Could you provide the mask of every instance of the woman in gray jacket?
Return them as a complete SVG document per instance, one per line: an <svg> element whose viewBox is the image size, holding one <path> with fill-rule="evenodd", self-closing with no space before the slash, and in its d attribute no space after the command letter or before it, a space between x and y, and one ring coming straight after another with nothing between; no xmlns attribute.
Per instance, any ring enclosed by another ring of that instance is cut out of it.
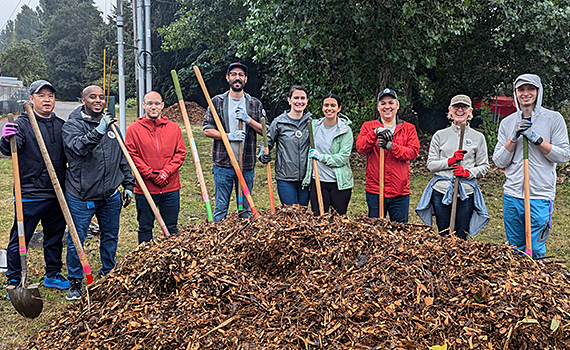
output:
<svg viewBox="0 0 570 350"><path fill-rule="evenodd" d="M425 224L432 225L432 213L435 213L438 230L443 235L449 234L448 230L450 226L451 206L454 188L454 181L460 181L455 224L455 235L466 240L467 234L473 235L488 223L489 219L482 195L475 179L484 175L489 171L489 163L485 136L466 125L463 144L459 145L461 123L472 118L471 99L465 95L456 95L451 100L448 117L453 120L452 126L438 131L433 135L430 145L427 166L430 171L434 173L434 177L427 186L418 205L416 211Z"/></svg>
<svg viewBox="0 0 570 350"><path fill-rule="evenodd" d="M268 135L268 145L270 150L275 146L275 170L278 194L282 205L288 205L299 204L307 207L309 200L309 187L303 187L302 183L307 167L309 144L308 124L311 120L311 113L305 111L308 101L306 88L300 85L292 85L289 91L288 99L291 109L276 117L270 125ZM270 155L263 153L263 148L260 148L259 160L263 163L268 163L271 159Z"/></svg>

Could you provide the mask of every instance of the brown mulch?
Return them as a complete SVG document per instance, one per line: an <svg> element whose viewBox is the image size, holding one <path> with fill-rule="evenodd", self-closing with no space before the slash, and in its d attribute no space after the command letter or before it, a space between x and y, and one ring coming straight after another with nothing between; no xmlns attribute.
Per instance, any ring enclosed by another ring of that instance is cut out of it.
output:
<svg viewBox="0 0 570 350"><path fill-rule="evenodd" d="M186 109L188 114L190 124L195 125L203 124L204 116L206 113L206 109L199 105L195 102L185 102ZM178 102L169 107L164 109L162 114L169 118L168 119L180 124L184 123L183 117Z"/></svg>
<svg viewBox="0 0 570 350"><path fill-rule="evenodd" d="M272 215L265 211L259 219L241 220L234 215L219 223L204 223L182 230L178 236L142 245L123 259L109 275L92 286L90 309L84 298L37 333L24 348L51 349L408 349L427 349L431 346L446 345L448 349L570 349L570 273L561 265L538 262L520 255L508 246L440 237L424 225L401 224L363 217L329 216L315 217L308 210L289 206Z"/></svg>

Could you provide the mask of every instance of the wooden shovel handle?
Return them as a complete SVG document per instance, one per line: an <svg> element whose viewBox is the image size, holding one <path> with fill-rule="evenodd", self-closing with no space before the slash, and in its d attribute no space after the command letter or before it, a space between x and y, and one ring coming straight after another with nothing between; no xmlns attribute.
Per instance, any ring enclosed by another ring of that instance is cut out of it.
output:
<svg viewBox="0 0 570 350"><path fill-rule="evenodd" d="M529 170L528 139L524 136L523 143L523 158L524 198L525 229L525 252L529 257L533 257L532 248L532 241L531 218L530 188Z"/></svg>
<svg viewBox="0 0 570 350"><path fill-rule="evenodd" d="M385 149L379 146L379 218L383 218L384 216L384 187L385 161Z"/></svg>
<svg viewBox="0 0 570 350"><path fill-rule="evenodd" d="M18 238L20 255L26 255L27 251L25 239L25 234L23 224L24 217L23 214L23 209L21 187L20 177L19 170L19 163L17 149L17 144L16 135L10 136L10 143L12 160L14 183L14 189L16 209L16 216L18 232ZM8 116L8 122L13 123L14 121L14 116L10 113ZM26 268L24 265L22 268Z"/></svg>
<svg viewBox="0 0 570 350"><path fill-rule="evenodd" d="M143 192L146 199L162 229L165 237L170 235L165 223L162 218L146 186L142 177L139 172L122 139L118 130L114 124L111 124L111 128L114 133L122 151L125 156L130 167L139 185Z"/></svg>
<svg viewBox="0 0 570 350"><path fill-rule="evenodd" d="M29 102L24 102L24 107L32 126L35 135L45 164L61 208L69 230L69 233L73 241L80 261L87 279L88 284L92 283L93 279L89 263L78 235L71 214L51 160L36 119L35 115Z"/></svg>
<svg viewBox="0 0 570 350"><path fill-rule="evenodd" d="M269 161L266 165L267 174L268 188L269 192L270 202L271 213L275 215L275 208L273 188L272 179L271 166ZM269 154L266 123L265 117L261 117L262 131L264 146L264 153Z"/></svg>
<svg viewBox="0 0 570 350"><path fill-rule="evenodd" d="M455 226L457 206L457 199L459 187L459 177L455 177L454 190L453 195L451 212L450 219L450 233L453 233L455 230ZM460 126L460 133L459 148L457 149L462 149L464 138L466 123L462 122ZM458 165L460 164L460 160L457 164Z"/></svg>
<svg viewBox="0 0 570 350"><path fill-rule="evenodd" d="M318 169L318 165L317 160L313 158L313 166L315 177L315 183L319 208L320 215L324 215L324 205L322 195L322 191L321 186ZM313 128L313 124L311 120L308 123L308 129L311 149L315 147L314 141Z"/></svg>
<svg viewBox="0 0 570 350"><path fill-rule="evenodd" d="M259 214L256 208L251 195L239 166L226 134L222 123L213 104L206 86L198 66L194 66L193 69L206 99L220 135L235 172L242 187L243 191L252 213L253 218L257 218Z"/></svg>

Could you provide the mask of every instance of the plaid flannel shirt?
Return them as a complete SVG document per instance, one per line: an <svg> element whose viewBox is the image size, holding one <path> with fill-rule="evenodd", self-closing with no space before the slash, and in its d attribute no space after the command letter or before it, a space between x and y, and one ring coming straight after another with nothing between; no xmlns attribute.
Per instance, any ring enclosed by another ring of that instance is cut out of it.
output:
<svg viewBox="0 0 570 350"><path fill-rule="evenodd" d="M249 170L254 168L256 160L256 142L257 134L251 127L247 127L247 133L243 148L243 169ZM225 131L229 122L229 91L222 94L212 97L212 102ZM214 164L221 167L231 168L233 167L222 140L214 140L213 144L212 159ZM256 98L246 93L243 94L246 100L246 112L254 121L261 122L261 117L266 115L261 102ZM209 107L204 117L203 126L203 130L210 129L217 129L213 116Z"/></svg>

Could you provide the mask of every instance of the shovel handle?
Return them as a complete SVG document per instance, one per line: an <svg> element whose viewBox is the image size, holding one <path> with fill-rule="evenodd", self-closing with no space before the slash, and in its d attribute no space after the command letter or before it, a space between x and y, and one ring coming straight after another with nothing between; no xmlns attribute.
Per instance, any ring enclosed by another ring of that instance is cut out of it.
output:
<svg viewBox="0 0 570 350"><path fill-rule="evenodd" d="M234 170L242 187L243 191L252 213L253 218L259 217L259 214L256 208L252 197L246 182L235 156L226 134L223 126L211 99L208 91L198 66L193 66L193 69L206 99L220 135L231 162Z"/></svg>
<svg viewBox="0 0 570 350"><path fill-rule="evenodd" d="M18 234L19 250L20 256L25 256L27 252L23 222L24 217L23 214L23 209L21 187L20 177L19 170L19 163L17 149L17 144L16 135L10 136L10 144L12 160L12 164L14 181L14 189L16 209L17 230ZM14 121L14 116L10 113L8 116L8 122L13 123ZM26 268L25 266L22 266L22 270Z"/></svg>
<svg viewBox="0 0 570 350"><path fill-rule="evenodd" d="M29 102L24 102L24 107L32 126L35 135L45 164L65 219L77 253L87 279L88 285L93 282L92 272L82 245L77 233L71 214L51 160L46 146L34 113Z"/></svg>
<svg viewBox="0 0 570 350"><path fill-rule="evenodd" d="M268 188L269 192L270 202L271 213L275 215L275 207L273 189L271 169L270 161L266 165L267 174ZM264 152L269 155L269 151L267 135L267 130L265 117L261 117L262 131L264 146Z"/></svg>
<svg viewBox="0 0 570 350"><path fill-rule="evenodd" d="M450 233L453 233L455 230L455 226L457 206L457 199L459 187L459 177L456 176L455 179L453 196L452 203L449 229L450 227ZM462 122L460 125L460 135L459 148L457 149L462 149L464 138L466 123ZM456 163L459 165L460 161Z"/></svg>
<svg viewBox="0 0 570 350"><path fill-rule="evenodd" d="M204 203L206 207L208 220L209 222L213 222L213 214L208 194L197 148L193 135L182 93L178 77L176 70L171 70L171 74L175 88L183 118L185 127L191 147L194 163Z"/></svg>
<svg viewBox="0 0 570 350"><path fill-rule="evenodd" d="M313 158L312 160L315 177L315 183L319 208L319 212L321 216L324 215L324 205L323 201L321 185L320 180L318 169L318 165L317 160ZM313 124L310 119L308 123L308 129L311 149L315 147L314 142L313 128Z"/></svg>
<svg viewBox="0 0 570 350"><path fill-rule="evenodd" d="M156 218L160 225L163 232L166 237L170 235L166 225L161 216L145 184L143 179L139 172L122 139L119 132L114 124L111 124L111 128L114 133L122 151L139 185L142 190L147 201Z"/></svg>
<svg viewBox="0 0 570 350"><path fill-rule="evenodd" d="M524 203L525 225L525 252L529 257L533 257L532 248L531 212L530 193L529 164L528 145L528 139L525 137L523 140L523 158L524 196Z"/></svg>

